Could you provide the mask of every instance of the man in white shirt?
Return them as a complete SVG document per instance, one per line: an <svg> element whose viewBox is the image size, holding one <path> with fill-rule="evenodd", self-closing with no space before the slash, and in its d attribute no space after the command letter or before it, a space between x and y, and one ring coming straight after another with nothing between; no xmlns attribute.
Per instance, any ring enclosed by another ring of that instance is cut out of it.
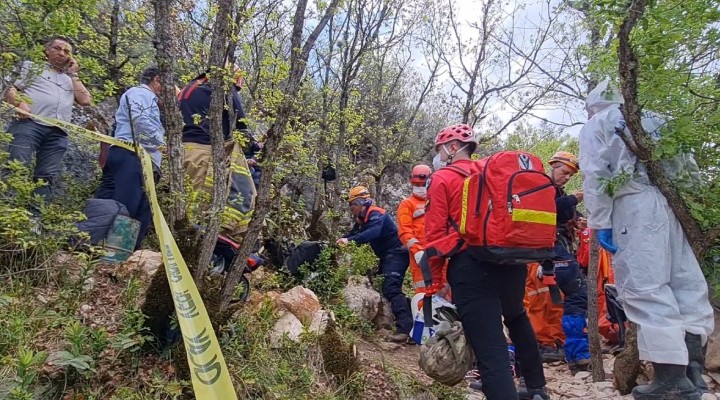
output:
<svg viewBox="0 0 720 400"><path fill-rule="evenodd" d="M44 117L52 118L67 122L71 121L74 101L83 106L91 104L91 96L78 76L79 65L72 56L73 44L69 39L62 37L55 37L45 45L46 63L42 66L26 60L22 65L19 78L7 92L5 98L7 102L25 111ZM17 120L8 125L7 130L13 137L8 149L10 161L16 160L28 166L35 154L36 164L32 175L36 181L41 179L48 184L37 189L36 194L46 197L51 193L55 178L60 173L62 160L68 146L67 132L57 127L29 118L25 114L17 113ZM12 172L5 167L0 173L0 177L6 177Z"/></svg>

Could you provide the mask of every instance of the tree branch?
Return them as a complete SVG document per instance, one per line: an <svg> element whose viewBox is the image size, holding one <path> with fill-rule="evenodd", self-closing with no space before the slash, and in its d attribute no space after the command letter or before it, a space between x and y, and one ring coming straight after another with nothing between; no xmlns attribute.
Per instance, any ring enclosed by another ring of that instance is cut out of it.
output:
<svg viewBox="0 0 720 400"><path fill-rule="evenodd" d="M688 241L691 245L697 259L702 260L706 252L714 242L706 239L699 225L692 216L678 190L672 183L664 172L659 160L654 159L652 154L653 144L651 137L645 131L642 125L641 108L638 103L638 89L639 61L633 49L630 36L633 30L646 11L647 0L630 0L626 16L621 25L618 33L619 45L618 49L620 82L624 101L622 112L631 134L630 138L623 134L622 139L633 152L640 162L644 163L647 169L649 179L667 199L669 205L681 224Z"/></svg>

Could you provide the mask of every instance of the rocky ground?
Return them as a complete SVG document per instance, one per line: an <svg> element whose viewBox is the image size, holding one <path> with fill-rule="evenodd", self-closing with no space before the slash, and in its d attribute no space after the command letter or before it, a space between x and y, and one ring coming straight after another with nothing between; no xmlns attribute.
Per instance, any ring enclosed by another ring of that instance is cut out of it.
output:
<svg viewBox="0 0 720 400"><path fill-rule="evenodd" d="M632 399L631 395L624 396L615 390L612 381L612 372L614 357L608 355L604 360L604 367L607 380L602 382L593 382L590 372L580 372L575 377L571 376L565 364L560 362L545 365L545 371L550 397L555 400L578 399ZM419 355L419 346L403 346L384 343L363 342L358 343L358 350L361 360L372 365L391 365L420 376L420 381L428 385L432 382L420 369L417 362ZM714 394L706 394L702 400L720 400L720 374L710 373L704 376ZM468 389L467 400L482 400L486 398L481 393Z"/></svg>

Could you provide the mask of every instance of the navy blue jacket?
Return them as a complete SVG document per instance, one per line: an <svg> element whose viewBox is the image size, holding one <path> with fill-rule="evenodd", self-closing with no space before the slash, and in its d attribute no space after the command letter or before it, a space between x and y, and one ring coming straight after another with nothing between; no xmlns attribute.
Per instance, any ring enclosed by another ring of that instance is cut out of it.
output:
<svg viewBox="0 0 720 400"><path fill-rule="evenodd" d="M372 211L368 205L361 213L353 228L345 237L349 240L359 244L369 244L377 257L382 258L389 253L402 251L404 248L399 238L397 226L390 215L374 209ZM370 213L366 223L364 222L368 212Z"/></svg>
<svg viewBox="0 0 720 400"><path fill-rule="evenodd" d="M567 231L566 227L569 222L575 219L577 213L576 208L578 201L574 195L566 195L563 189L558 187L556 196L557 224L559 231Z"/></svg>
<svg viewBox="0 0 720 400"><path fill-rule="evenodd" d="M204 73L187 84L178 96L179 102L179 107L183 117L184 124L182 141L185 142L209 145L210 143L209 128L210 124L208 118L212 89ZM247 126L244 120L246 117L240 97L235 86L232 90L233 103L237 119L234 130L247 131ZM230 128L229 114L228 110L223 110L223 131L225 140L229 140L232 132Z"/></svg>

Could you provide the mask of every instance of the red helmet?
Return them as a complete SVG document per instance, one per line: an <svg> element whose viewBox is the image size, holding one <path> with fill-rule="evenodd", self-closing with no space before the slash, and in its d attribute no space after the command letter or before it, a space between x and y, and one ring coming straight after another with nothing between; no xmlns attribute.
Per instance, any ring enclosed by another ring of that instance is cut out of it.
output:
<svg viewBox="0 0 720 400"><path fill-rule="evenodd" d="M425 184L428 178L432 172L432 169L428 165L420 164L415 166L412 170L410 177L410 184Z"/></svg>
<svg viewBox="0 0 720 400"><path fill-rule="evenodd" d="M466 143L477 143L478 137L477 133L473 129L473 128L466 124L457 124L446 127L437 134L434 147L436 151L439 145L447 143L451 141L456 140Z"/></svg>

